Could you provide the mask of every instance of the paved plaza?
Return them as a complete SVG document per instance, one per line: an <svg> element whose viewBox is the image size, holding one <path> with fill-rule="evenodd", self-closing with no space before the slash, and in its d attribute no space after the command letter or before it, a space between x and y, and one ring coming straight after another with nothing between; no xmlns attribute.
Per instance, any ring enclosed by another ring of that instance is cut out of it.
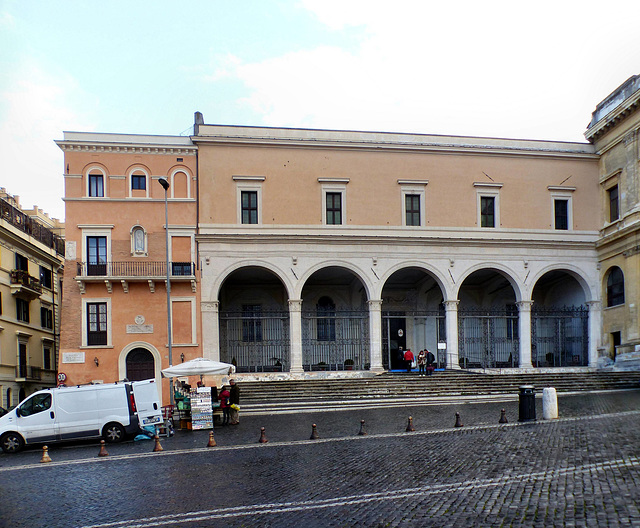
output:
<svg viewBox="0 0 640 528"><path fill-rule="evenodd" d="M152 454L153 441L133 442L108 447L110 457L97 458L98 444L51 447L52 464L40 464L41 450L32 449L15 456L0 454L0 484L4 492L0 515L3 526L108 528L169 526L236 527L363 526L372 527L439 526L640 526L640 390L559 397L560 420L542 421L541 401L537 401L537 423L518 423L518 402L469 403L317 413L242 417L240 425L215 429L216 448L207 448L208 431L180 431L172 438L162 439L163 452ZM310 440L311 424L316 423L320 439ZM505 408L509 424L498 424L501 408ZM268 443L259 445L260 427L265 427ZM412 416L415 432L406 432L408 416ZM463 427L455 428L455 411L460 413ZM359 435L364 419L366 435Z"/></svg>

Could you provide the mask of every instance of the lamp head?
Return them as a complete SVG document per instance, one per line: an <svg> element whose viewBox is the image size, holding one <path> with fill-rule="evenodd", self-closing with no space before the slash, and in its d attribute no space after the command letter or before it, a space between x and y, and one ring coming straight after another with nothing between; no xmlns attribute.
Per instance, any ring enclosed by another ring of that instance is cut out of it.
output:
<svg viewBox="0 0 640 528"><path fill-rule="evenodd" d="M160 184L164 189L166 191L169 189L170 185L166 178L159 178L159 180L158 180Z"/></svg>

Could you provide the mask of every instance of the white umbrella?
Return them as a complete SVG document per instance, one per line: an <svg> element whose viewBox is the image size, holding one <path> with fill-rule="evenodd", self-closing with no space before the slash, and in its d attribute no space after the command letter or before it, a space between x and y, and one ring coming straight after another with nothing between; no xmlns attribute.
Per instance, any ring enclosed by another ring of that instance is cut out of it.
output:
<svg viewBox="0 0 640 528"><path fill-rule="evenodd" d="M231 364L215 361L205 358L195 358L195 359L166 368L162 370L162 374L166 377L175 377L195 375L227 375L235 371L235 366Z"/></svg>

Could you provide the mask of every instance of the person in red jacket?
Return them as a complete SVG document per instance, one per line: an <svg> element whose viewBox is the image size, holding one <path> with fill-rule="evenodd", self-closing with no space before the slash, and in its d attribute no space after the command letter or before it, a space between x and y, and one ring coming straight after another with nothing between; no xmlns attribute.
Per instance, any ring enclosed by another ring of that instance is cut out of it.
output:
<svg viewBox="0 0 640 528"><path fill-rule="evenodd" d="M404 360L406 364L407 368L407 372L411 372L412 367L412 363L414 359L414 355L409 348L407 350L404 355Z"/></svg>
<svg viewBox="0 0 640 528"><path fill-rule="evenodd" d="M229 400L230 396L230 392L227 386L224 386L222 391L219 393L220 407L222 409L223 415L223 420L222 425L229 425L230 421L230 404Z"/></svg>

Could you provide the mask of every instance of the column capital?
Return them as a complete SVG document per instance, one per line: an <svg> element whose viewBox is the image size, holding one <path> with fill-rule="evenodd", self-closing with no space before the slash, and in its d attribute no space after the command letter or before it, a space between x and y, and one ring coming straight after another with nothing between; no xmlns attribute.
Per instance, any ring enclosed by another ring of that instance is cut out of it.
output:
<svg viewBox="0 0 640 528"><path fill-rule="evenodd" d="M516 305L521 312L530 311L534 302L535 301L529 300L524 300L516 302Z"/></svg>
<svg viewBox="0 0 640 528"><path fill-rule="evenodd" d="M382 299L372 299L367 301L368 304L370 309L375 310L381 310L382 305L383 301Z"/></svg>
<svg viewBox="0 0 640 528"><path fill-rule="evenodd" d="M301 311L302 307L303 300L301 299L290 299L288 300L289 310L292 311Z"/></svg>
<svg viewBox="0 0 640 528"><path fill-rule="evenodd" d="M587 306L588 306L590 311L597 310L601 309L602 303L600 300L592 300L586 302Z"/></svg>
<svg viewBox="0 0 640 528"><path fill-rule="evenodd" d="M445 310L450 311L457 311L458 306L460 302L459 300L444 300L443 303L445 307Z"/></svg>
<svg viewBox="0 0 640 528"><path fill-rule="evenodd" d="M201 302L201 310L204 312L218 312L219 310L219 306L220 302L218 301L208 301L206 302Z"/></svg>

